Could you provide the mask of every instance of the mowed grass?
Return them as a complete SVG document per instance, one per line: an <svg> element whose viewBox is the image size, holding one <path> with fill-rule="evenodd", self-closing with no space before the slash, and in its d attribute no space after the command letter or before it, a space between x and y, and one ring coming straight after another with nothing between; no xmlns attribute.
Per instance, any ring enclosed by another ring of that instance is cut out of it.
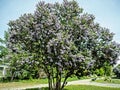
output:
<svg viewBox="0 0 120 90"><path fill-rule="evenodd" d="M70 86L66 86L64 90L120 90L120 88L116 88L106 87L95 86L89 85L72 85Z"/></svg>
<svg viewBox="0 0 120 90"><path fill-rule="evenodd" d="M33 79L29 80L22 80L11 82L0 82L0 90L4 88L14 88L15 86L15 88L28 86L42 84L46 84L47 83L47 79Z"/></svg>
<svg viewBox="0 0 120 90"><path fill-rule="evenodd" d="M120 90L120 88L116 88L104 87L97 86L87 85L69 85L71 86L67 86L63 89L66 90ZM46 88L38 89L40 88L27 89L25 90L48 90L47 86Z"/></svg>
<svg viewBox="0 0 120 90"><path fill-rule="evenodd" d="M38 79L24 80L19 80L11 82L0 82L0 90L3 88L7 88L5 87L10 88L16 87L14 88L18 87L16 88L21 87L22 87L34 85L45 84L49 83L48 82L47 78L45 79ZM74 81L79 79L76 77L72 77L74 78L68 78L67 82L68 81ZM62 82L64 79L65 78L62 78ZM82 79L83 79L83 78L82 77Z"/></svg>
<svg viewBox="0 0 120 90"><path fill-rule="evenodd" d="M116 84L120 84L120 79L111 79L111 82L110 80L106 80L106 81L103 79L100 79L96 80L96 82L105 83L111 83Z"/></svg>

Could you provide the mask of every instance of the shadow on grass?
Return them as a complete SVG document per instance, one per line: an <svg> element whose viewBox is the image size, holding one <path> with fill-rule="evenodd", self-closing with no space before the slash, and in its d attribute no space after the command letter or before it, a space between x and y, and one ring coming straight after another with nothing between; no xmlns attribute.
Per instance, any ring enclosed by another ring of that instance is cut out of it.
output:
<svg viewBox="0 0 120 90"><path fill-rule="evenodd" d="M116 77L112 77L112 79L120 79L120 78Z"/></svg>
<svg viewBox="0 0 120 90"><path fill-rule="evenodd" d="M37 88L25 89L26 90L49 90L48 87L43 87L45 88ZM67 90L69 89L65 89L63 90Z"/></svg>

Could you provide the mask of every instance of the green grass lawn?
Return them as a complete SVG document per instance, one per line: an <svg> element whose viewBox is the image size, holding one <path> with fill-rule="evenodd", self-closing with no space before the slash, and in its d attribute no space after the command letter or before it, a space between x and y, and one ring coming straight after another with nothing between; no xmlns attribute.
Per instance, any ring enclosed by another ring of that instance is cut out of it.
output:
<svg viewBox="0 0 120 90"><path fill-rule="evenodd" d="M64 90L120 90L120 88L116 88L104 87L97 86L85 85L69 85L71 86L66 86ZM48 88L44 88L40 89L39 88L36 88L32 89L25 89L28 90L48 90Z"/></svg>
<svg viewBox="0 0 120 90"><path fill-rule="evenodd" d="M42 84L46 84L47 83L47 79L33 79L31 80L22 80L11 82L0 82L0 90L3 88L6 88L7 86L7 88L20 87L28 86Z"/></svg>
<svg viewBox="0 0 120 90"><path fill-rule="evenodd" d="M96 80L96 82L105 83L109 83L120 84L120 79L112 79L110 82L109 80L105 81L104 79L100 79Z"/></svg>
<svg viewBox="0 0 120 90"><path fill-rule="evenodd" d="M43 84L47 84L48 83L47 79L32 79L30 80L19 80L11 82L0 82L0 89L1 90L1 88L4 88L9 87L7 88L16 87L21 87L34 85ZM74 81L79 79L76 77L72 77L74 78L68 78L67 82L68 81ZM64 80L63 78L62 81ZM83 79L82 77L81 79Z"/></svg>
<svg viewBox="0 0 120 90"><path fill-rule="evenodd" d="M28 86L42 84L47 84L47 79L32 79L30 80L22 80L10 82L0 82L0 90L7 87L7 88L11 88L16 87L14 88L21 87Z"/></svg>
<svg viewBox="0 0 120 90"><path fill-rule="evenodd" d="M65 87L65 90L120 90L120 88L116 88L104 87L97 86L85 85L73 85Z"/></svg>
<svg viewBox="0 0 120 90"><path fill-rule="evenodd" d="M47 79L33 79L29 80L21 80L14 82L8 82L4 83L6 82L2 83L1 81L0 86L0 90L7 87L8 88L9 88L13 87L11 88L16 87L14 88L21 87L28 86L42 84L47 84ZM64 90L120 90L120 88L116 88L102 87L97 86L85 85L72 85L70 86L66 86ZM120 79L112 79L112 82L109 83L119 83L120 85ZM72 77L74 78L68 78L68 81L71 81L78 80L77 77ZM101 80L96 80L96 82L98 82L107 83L105 81L100 79ZM43 90L49 90L46 88L42 88L44 89L40 89ZM30 90L40 90L38 89L27 89ZM83 78L82 78L80 79L85 79ZM63 82L63 79L62 80Z"/></svg>

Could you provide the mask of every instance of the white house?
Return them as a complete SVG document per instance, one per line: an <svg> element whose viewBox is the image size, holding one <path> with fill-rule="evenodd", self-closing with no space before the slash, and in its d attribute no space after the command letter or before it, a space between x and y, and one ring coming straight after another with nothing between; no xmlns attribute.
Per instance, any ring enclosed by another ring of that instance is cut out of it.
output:
<svg viewBox="0 0 120 90"><path fill-rule="evenodd" d="M5 76L7 73L8 66L6 65L0 65L0 77L5 77Z"/></svg>

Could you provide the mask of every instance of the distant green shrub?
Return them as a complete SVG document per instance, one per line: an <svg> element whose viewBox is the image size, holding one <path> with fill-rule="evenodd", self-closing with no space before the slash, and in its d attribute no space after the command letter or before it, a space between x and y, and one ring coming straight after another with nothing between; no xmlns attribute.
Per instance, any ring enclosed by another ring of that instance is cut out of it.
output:
<svg viewBox="0 0 120 90"><path fill-rule="evenodd" d="M118 79L119 77L120 79L120 63L118 66L113 69L113 71Z"/></svg>

